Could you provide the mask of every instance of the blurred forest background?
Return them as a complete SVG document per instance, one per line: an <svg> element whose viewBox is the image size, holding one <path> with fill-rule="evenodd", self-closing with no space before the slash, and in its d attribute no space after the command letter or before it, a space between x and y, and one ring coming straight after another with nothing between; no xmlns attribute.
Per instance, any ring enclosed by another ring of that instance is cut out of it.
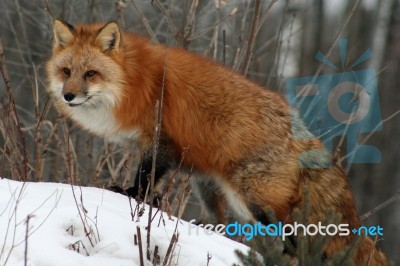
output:
<svg viewBox="0 0 400 266"><path fill-rule="evenodd" d="M366 143L375 146L381 151L382 159L379 164L345 164L361 216L376 207L380 210L364 218L363 223L367 225L381 225L384 229L384 238L378 244L396 264L400 264L400 201L395 201L400 195L400 143L396 142L400 134L400 95L400 0L394 0L231 0L89 0L85 1L71 0L0 0L0 35L2 47L2 76L0 80L0 176L20 180L55 182L67 182L68 176L73 177L75 184L102 186L117 184L127 187L132 184L137 165L134 149L116 147L88 134L61 118L48 100L45 90L46 84L44 65L51 52L52 38L52 19L61 18L71 23L115 20L126 30L135 31L147 36L153 41L172 46L178 46L209 57L248 76L248 78L271 89L285 93L285 80L294 77L311 76L317 73L333 73L344 70L369 48L373 50L373 57L352 70L374 68L378 74L378 83L383 129L367 137ZM331 61L337 65L341 65L337 43L339 38L347 38L349 42L347 61L343 69L335 70L324 66L314 58L317 51L328 54ZM335 141L344 155L346 150L346 142Z"/></svg>

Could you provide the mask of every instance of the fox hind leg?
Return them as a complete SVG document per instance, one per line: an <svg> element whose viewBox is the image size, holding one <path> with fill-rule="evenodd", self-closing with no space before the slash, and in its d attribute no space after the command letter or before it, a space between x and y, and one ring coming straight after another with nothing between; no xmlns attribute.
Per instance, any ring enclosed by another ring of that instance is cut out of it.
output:
<svg viewBox="0 0 400 266"><path fill-rule="evenodd" d="M221 189L217 183L209 177L202 175L195 174L191 181L191 185L192 189L199 201L201 205L202 212L201 217L201 222L224 224L226 223L226 212L227 204L226 199Z"/></svg>

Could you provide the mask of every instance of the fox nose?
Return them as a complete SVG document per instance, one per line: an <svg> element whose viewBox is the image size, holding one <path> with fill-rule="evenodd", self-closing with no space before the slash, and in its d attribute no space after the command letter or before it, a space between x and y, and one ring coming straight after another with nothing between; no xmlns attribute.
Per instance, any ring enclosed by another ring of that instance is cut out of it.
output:
<svg viewBox="0 0 400 266"><path fill-rule="evenodd" d="M70 102L75 98L75 94L71 93L65 93L64 95L64 99L68 102Z"/></svg>

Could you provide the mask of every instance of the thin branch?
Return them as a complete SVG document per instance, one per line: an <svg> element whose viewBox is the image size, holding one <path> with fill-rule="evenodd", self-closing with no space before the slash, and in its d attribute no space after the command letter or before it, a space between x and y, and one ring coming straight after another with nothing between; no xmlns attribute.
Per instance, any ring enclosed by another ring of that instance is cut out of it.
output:
<svg viewBox="0 0 400 266"><path fill-rule="evenodd" d="M175 39L177 40L178 46L186 49L189 45L190 41L189 39L191 35L195 18L196 12L198 5L199 1L197 0L192 0L190 6L188 10L184 10L182 17L182 20L181 27L177 33L175 35Z"/></svg>
<svg viewBox="0 0 400 266"><path fill-rule="evenodd" d="M159 251L159 247L156 245L155 247L153 259L153 265L155 266L159 264L160 262Z"/></svg>
<svg viewBox="0 0 400 266"><path fill-rule="evenodd" d="M48 0L44 0L44 8L49 18L50 23L52 24L54 20L54 16L53 13L50 8Z"/></svg>
<svg viewBox="0 0 400 266"><path fill-rule="evenodd" d="M200 32L193 34L187 39L190 41L196 39L207 33L212 30L219 25L223 23L227 20L234 16L237 12L238 8L236 7L234 8L233 8L231 12L227 16L223 17L220 21L216 22L215 24L209 27L208 27Z"/></svg>
<svg viewBox="0 0 400 266"><path fill-rule="evenodd" d="M24 259L24 266L25 266L29 265L27 264L28 260L28 244L29 228L29 222L32 217L31 213L30 215L27 216L26 221L26 225L25 238L25 242Z"/></svg>
<svg viewBox="0 0 400 266"><path fill-rule="evenodd" d="M205 48L203 54L204 56L208 55L208 54L212 48L214 48L213 57L215 61L217 61L218 49L218 41L219 25L214 28L211 39L206 49ZM221 17L221 12L220 8L221 4L221 0L216 0L214 1L215 11L215 17L217 22L220 21Z"/></svg>
<svg viewBox="0 0 400 266"><path fill-rule="evenodd" d="M260 18L260 15L263 1L261 0L255 0L254 8L254 12L251 25L250 33L247 42L248 43L246 51L244 60L244 64L241 72L245 77L248 71L251 59L252 58L254 45L257 34L257 30Z"/></svg>
<svg viewBox="0 0 400 266"><path fill-rule="evenodd" d="M180 220L179 217L176 222L176 223L175 227L174 232L171 239L165 256L163 262L163 266L167 265L170 260L170 258L172 259L171 255L173 252L175 246L178 241L179 236L179 232L177 231L177 227Z"/></svg>
<svg viewBox="0 0 400 266"><path fill-rule="evenodd" d="M11 84L6 63L6 61L2 44L1 39L0 40L0 71L2 75L4 83L5 84L9 100L10 109L12 110L14 117L14 121L21 143L22 155L23 163L22 180L26 181L28 177L28 168L27 170L28 162L28 157L26 147L26 143L25 138L22 133L20 120L19 119L16 108L15 99L12 91Z"/></svg>
<svg viewBox="0 0 400 266"><path fill-rule="evenodd" d="M238 71L240 67L243 57L243 51L247 46L247 42L244 41L244 37L245 27L247 19L247 15L249 8L249 0L246 0L244 3L243 14L240 25L241 25L240 33L238 38L240 43L241 43L241 47L237 47L232 68L234 71Z"/></svg>
<svg viewBox="0 0 400 266"><path fill-rule="evenodd" d="M170 219L172 215L172 209L169 203L168 199L171 192L173 188L174 183L174 179L181 169L184 160L187 152L188 152L189 148L190 147L185 147L182 152L180 161L177 168L175 170L170 176L166 182L163 189L162 198L161 209L167 213Z"/></svg>
<svg viewBox="0 0 400 266"><path fill-rule="evenodd" d="M165 51L163 68L163 72L162 83L160 101L156 101L155 120L155 127L153 140L152 163L151 175L150 190L150 204L148 220L147 237L147 259L150 260L150 242L152 210L153 209L155 178L156 164L158 149L159 142L161 133L162 121L163 106L165 87L166 72L166 68L167 56L168 49L166 46Z"/></svg>
<svg viewBox="0 0 400 266"><path fill-rule="evenodd" d="M146 30L150 36L153 43L158 44L159 44L159 42L147 19L140 10L137 6L136 4L136 0L132 0L133 7L135 10L140 19Z"/></svg>
<svg viewBox="0 0 400 266"><path fill-rule="evenodd" d="M139 252L140 266L144 266L143 249L142 241L141 236L140 228L141 227L137 226L137 238L138 240Z"/></svg>
<svg viewBox="0 0 400 266"><path fill-rule="evenodd" d="M359 5L361 1L362 0L357 0L353 7L350 11L346 19L341 28L337 34L331 47L326 55L327 59L330 56L336 46L336 44L339 40L354 14ZM318 68L314 75L315 77L319 75L325 65L324 63L321 63Z"/></svg>
<svg viewBox="0 0 400 266"><path fill-rule="evenodd" d="M71 187L72 193L76 207L77 207L78 213L81 220L85 235L88 239L92 247L94 247L94 243L90 235L92 231L88 229L87 221L86 218L86 214L79 206L79 205L75 192L74 185L75 175L74 171L75 172L72 168L71 155L71 150L72 146L70 142L70 138L69 131L66 125L66 123L63 123L66 137L67 147L66 155L67 171L69 178L69 182ZM82 191L81 193L81 202L82 200ZM82 204L82 209L84 208Z"/></svg>
<svg viewBox="0 0 400 266"><path fill-rule="evenodd" d="M223 41L222 39L223 47L223 56L222 54L223 65L226 65L226 50L227 46L226 41L226 32L227 31L223 30L222 33L223 38L222 36ZM216 54L215 57L216 59Z"/></svg>
<svg viewBox="0 0 400 266"><path fill-rule="evenodd" d="M42 227L43 225L47 220L56 208L61 198L62 194L62 191L58 197L58 190L56 190L47 198L34 210L28 215L31 215L33 217L35 212L38 210L48 202L54 195L55 197L55 201L54 205L44 218L39 224L35 226L35 227L36 228L29 232L28 237L29 237ZM15 244L15 246L18 246L25 242L24 241L23 239L22 241Z"/></svg>
<svg viewBox="0 0 400 266"><path fill-rule="evenodd" d="M285 23L289 8L289 0L285 0L285 7L283 17L280 24L277 38L275 51L273 55L273 66L270 72L269 73L267 83L267 87L270 87L272 79L278 75L278 70L282 45L283 35L283 31Z"/></svg>
<svg viewBox="0 0 400 266"><path fill-rule="evenodd" d="M159 0L153 0L152 3L155 3L162 13L167 20L167 21L168 26L170 30L174 35L177 31L175 25L173 23L169 12L163 5Z"/></svg>
<svg viewBox="0 0 400 266"><path fill-rule="evenodd" d="M399 114L400 114L400 110L398 110L385 119L381 121L381 124L376 125L376 127L370 131L370 133L364 138L363 139L360 144L364 144L378 129L378 128L386 122L393 118ZM339 163L340 163L354 153L359 149L353 149L351 152L344 156L340 158Z"/></svg>
<svg viewBox="0 0 400 266"><path fill-rule="evenodd" d="M360 217L361 220L363 220L367 218L377 212L390 204L395 201L399 199L400 199L400 192L397 192L396 194L391 197L387 200L377 206L361 216Z"/></svg>
<svg viewBox="0 0 400 266"><path fill-rule="evenodd" d="M6 231L4 238L3 244L0 251L0 255L4 254L5 258L3 261L3 265L6 265L11 256L12 253L14 249L17 245L15 244L16 240L17 228L18 223L17 222L17 214L19 206L22 200L24 194L26 190L27 184L26 182L23 182L21 187L14 190L11 196L12 200L12 201L9 206L13 210L10 210L9 217L7 225L7 227L2 229ZM10 233L10 229L12 221L14 225L11 234L12 234L11 239L11 247L8 251L8 254L5 253L6 244L8 237ZM15 202L14 206L12 204Z"/></svg>
<svg viewBox="0 0 400 266"><path fill-rule="evenodd" d="M208 252L207 253L207 266L209 266L210 262L212 258L212 254Z"/></svg>
<svg viewBox="0 0 400 266"><path fill-rule="evenodd" d="M258 34L258 33L262 27L263 24L268 16L269 13L272 7L278 0L271 0L268 6L265 11L263 16L261 18L258 24L257 31L256 29L256 34Z"/></svg>

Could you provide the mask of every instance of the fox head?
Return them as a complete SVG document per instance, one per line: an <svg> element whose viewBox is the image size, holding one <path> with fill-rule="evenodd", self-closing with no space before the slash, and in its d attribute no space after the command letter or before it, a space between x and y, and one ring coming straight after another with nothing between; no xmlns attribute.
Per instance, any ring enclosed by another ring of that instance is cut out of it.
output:
<svg viewBox="0 0 400 266"><path fill-rule="evenodd" d="M112 22L103 25L97 24L73 26L61 20L54 21L54 37L52 57L47 63L46 67L49 84L47 89L53 97L57 105L63 109L68 113L68 109L75 108L95 108L106 105L115 105L121 94L120 89L124 79L124 73L120 66L122 44L121 33L119 27L116 23Z"/></svg>

